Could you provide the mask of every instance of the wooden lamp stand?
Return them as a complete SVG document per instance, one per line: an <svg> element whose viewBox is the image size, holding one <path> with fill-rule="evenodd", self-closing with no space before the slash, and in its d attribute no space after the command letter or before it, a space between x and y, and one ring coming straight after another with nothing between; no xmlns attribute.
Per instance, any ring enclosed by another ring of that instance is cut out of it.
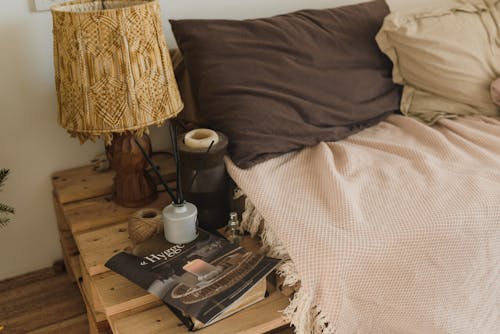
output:
<svg viewBox="0 0 500 334"><path fill-rule="evenodd" d="M113 201L122 206L134 208L144 206L154 201L157 197L156 186L150 175L146 171L148 163L140 149L137 145L140 144L146 153L151 157L152 151L150 138L145 134L139 138L129 132L124 134L115 134L111 145L106 146L106 153L110 163L111 168L116 172L113 185L112 196Z"/></svg>

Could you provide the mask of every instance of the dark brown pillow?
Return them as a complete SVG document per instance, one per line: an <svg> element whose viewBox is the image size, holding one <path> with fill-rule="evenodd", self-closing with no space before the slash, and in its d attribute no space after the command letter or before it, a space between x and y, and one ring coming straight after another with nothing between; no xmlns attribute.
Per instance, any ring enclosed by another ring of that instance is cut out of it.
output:
<svg viewBox="0 0 500 334"><path fill-rule="evenodd" d="M171 49L170 54L176 79L179 89L184 105L182 112L177 116L176 120L187 130L199 127L201 123L200 116L197 110L191 88L188 73L182 55L178 49Z"/></svg>
<svg viewBox="0 0 500 334"><path fill-rule="evenodd" d="M186 63L198 111L207 126L227 134L230 142L229 151L232 159L240 168L246 168L275 156L325 141L340 140L361 129L375 124L399 108L400 90L391 80L392 63L380 52L374 38L389 10L384 1L376 1L361 4L324 10L306 10L270 18L240 21L226 20L171 20L173 31Z"/></svg>

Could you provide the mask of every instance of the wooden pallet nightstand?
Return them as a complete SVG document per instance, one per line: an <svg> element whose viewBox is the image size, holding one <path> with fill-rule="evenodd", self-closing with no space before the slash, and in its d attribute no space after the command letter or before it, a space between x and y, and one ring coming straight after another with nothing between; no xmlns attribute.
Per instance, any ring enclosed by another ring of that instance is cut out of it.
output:
<svg viewBox="0 0 500 334"><path fill-rule="evenodd" d="M130 215L140 208L125 208L111 202L112 171L96 172L91 165L55 173L52 177L54 203L64 259L70 277L77 282L86 305L89 322L90 333L141 334L166 333L189 333L180 322L160 300L121 276L109 270L103 265L111 256L131 246L127 231L127 221ZM265 300L228 318L197 332L203 334L265 333L287 324L278 311L285 308L288 303L287 297L271 287L271 293ZM166 156L155 156L155 161L168 180L172 180L174 176L174 164L171 158ZM159 198L147 207L163 208L168 202L167 194L160 191ZM255 241L248 238L244 241L249 248L255 247Z"/></svg>

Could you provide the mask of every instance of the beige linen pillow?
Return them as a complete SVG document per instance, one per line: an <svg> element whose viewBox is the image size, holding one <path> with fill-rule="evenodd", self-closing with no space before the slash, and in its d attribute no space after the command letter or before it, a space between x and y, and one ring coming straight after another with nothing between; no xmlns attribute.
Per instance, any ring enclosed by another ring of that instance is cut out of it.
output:
<svg viewBox="0 0 500 334"><path fill-rule="evenodd" d="M401 109L404 114L418 118L431 124L442 117L454 117L479 113L490 116L499 115L499 110L490 97L490 83L500 74L500 0L456 0L445 7L410 13L395 12L387 16L381 29L376 37L379 47L393 62L393 81L404 86Z"/></svg>
<svg viewBox="0 0 500 334"><path fill-rule="evenodd" d="M448 7L454 5L456 2L456 0L395 0L386 0L391 12L408 13L420 11L430 8L441 7L445 6Z"/></svg>
<svg viewBox="0 0 500 334"><path fill-rule="evenodd" d="M498 106L500 106L500 78L496 78L491 84L490 87L490 92L491 98L494 104Z"/></svg>

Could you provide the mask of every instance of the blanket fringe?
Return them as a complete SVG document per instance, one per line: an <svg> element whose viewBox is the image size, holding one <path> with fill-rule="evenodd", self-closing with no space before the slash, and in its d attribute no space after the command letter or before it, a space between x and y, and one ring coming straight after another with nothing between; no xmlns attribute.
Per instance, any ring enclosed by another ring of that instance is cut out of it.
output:
<svg viewBox="0 0 500 334"><path fill-rule="evenodd" d="M300 282L300 278L297 272L294 264L290 259L286 250L279 239L273 232L262 216L248 198L245 199L245 209L242 215L242 220L241 225L244 230L250 233L252 237L259 235L263 243L262 251L269 256L282 259L283 263L277 268L277 273L285 279L283 285L292 287L297 286ZM282 312L283 316L295 327L295 333L300 334L337 334L336 330L328 321L324 315L313 302L314 298L303 286L301 286L293 295L288 306ZM235 192L235 199L245 195L240 189Z"/></svg>
<svg viewBox="0 0 500 334"><path fill-rule="evenodd" d="M290 301L289 305L282 311L283 314L295 328L295 333L300 334L337 334L336 329L328 321L323 313L314 305L312 296L305 291L305 288L301 287L294 295Z"/></svg>

